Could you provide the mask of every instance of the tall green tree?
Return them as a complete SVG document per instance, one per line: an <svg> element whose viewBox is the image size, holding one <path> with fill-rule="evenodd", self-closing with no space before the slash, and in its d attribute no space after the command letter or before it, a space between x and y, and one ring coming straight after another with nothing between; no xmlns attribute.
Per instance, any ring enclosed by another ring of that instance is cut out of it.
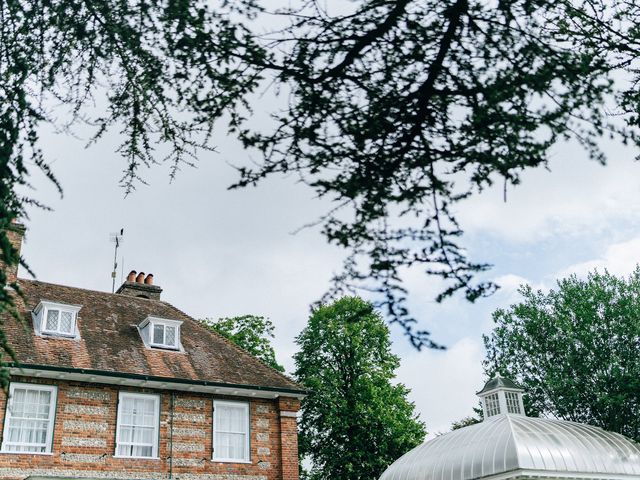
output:
<svg viewBox="0 0 640 480"><path fill-rule="evenodd" d="M267 177L292 172L333 206L317 221L328 241L349 251L343 270L336 275L327 299L364 288L377 293L376 304L384 308L391 321L401 325L416 348L437 346L426 331L418 330L406 304L401 272L410 266L446 280L438 301L460 290L471 301L494 292L496 285L475 279L489 264L468 257L460 238L463 231L454 214L458 203L493 184L517 185L524 171L546 165L551 147L568 138L583 144L591 158L605 162L597 140L607 134L637 144L640 113L638 62L640 3L609 0L498 0L375 0L339 1L291 0L288 8L276 10L265 0L0 0L0 258L10 263L17 259L1 230L39 199L23 196L32 169L41 170L61 189L40 148L38 130L44 123L65 130L84 122L96 128L92 143L114 128L122 134L118 153L124 158L122 183L127 193L144 179L144 168L168 162L171 174L192 163L201 149L209 149L214 125L262 155L255 168L239 168L237 187L257 184ZM287 99L273 111L271 126L249 123L252 108L261 109L256 90L268 84ZM11 297L0 293L0 302L11 307ZM0 274L0 292L7 282Z"/></svg>
<svg viewBox="0 0 640 480"><path fill-rule="evenodd" d="M406 399L409 390L403 385L393 383L400 359L390 351L389 331L383 320L370 304L357 297L345 297L331 304L318 307L312 314L307 325L296 340L300 350L294 357L296 364L295 378L310 391L302 403L299 440L301 458L310 460L312 466L305 476L311 480L339 479L344 480L367 480L378 478L387 466L407 451L423 441L426 429L414 411L414 405Z"/></svg>
<svg viewBox="0 0 640 480"><path fill-rule="evenodd" d="M284 367L277 362L274 349L271 343L274 337L274 324L267 318L262 316L252 315L243 315L241 316L222 318L216 320L208 319L200 320L200 323L207 328L220 334L279 372L285 372Z"/></svg>
<svg viewBox="0 0 640 480"><path fill-rule="evenodd" d="M640 281L640 267L636 269L628 278L619 278L607 272L592 271L584 281L574 275L557 282L557 288L544 292L523 284L519 291L524 300L505 309L499 309L493 315L495 327L492 333L484 337L487 354L484 365L486 373L490 375L497 371L517 380L526 389L525 406L530 415L551 415L562 419L592 424L640 441Z"/></svg>

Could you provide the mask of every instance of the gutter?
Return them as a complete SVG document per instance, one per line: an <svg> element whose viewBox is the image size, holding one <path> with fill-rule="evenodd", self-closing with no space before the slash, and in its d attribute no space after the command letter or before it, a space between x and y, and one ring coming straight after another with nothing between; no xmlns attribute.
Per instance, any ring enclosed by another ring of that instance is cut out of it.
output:
<svg viewBox="0 0 640 480"><path fill-rule="evenodd" d="M262 398L276 398L280 396L294 397L300 399L304 398L307 394L307 390L278 387L269 387L253 385L165 377L90 369L65 367L8 362L3 364L9 371L11 375L18 375L31 377L44 378L128 386L134 386L158 389L187 391L192 392Z"/></svg>

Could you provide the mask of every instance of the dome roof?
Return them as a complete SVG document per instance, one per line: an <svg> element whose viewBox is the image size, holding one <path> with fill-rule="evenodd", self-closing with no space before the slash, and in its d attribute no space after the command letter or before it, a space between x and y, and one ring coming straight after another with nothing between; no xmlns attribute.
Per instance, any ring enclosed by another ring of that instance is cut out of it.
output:
<svg viewBox="0 0 640 480"><path fill-rule="evenodd" d="M469 426L437 437L413 449L396 461L385 471L379 480L470 480L502 474L501 478L521 476L536 477L611 479L631 478L640 480L640 446L621 435L605 431L597 427L566 421L502 414L475 425Z"/></svg>

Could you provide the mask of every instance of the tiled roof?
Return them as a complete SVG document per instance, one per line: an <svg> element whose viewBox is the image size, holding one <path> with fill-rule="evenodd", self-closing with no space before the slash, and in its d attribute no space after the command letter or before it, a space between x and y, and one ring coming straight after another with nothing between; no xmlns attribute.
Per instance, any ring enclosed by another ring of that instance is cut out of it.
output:
<svg viewBox="0 0 640 480"><path fill-rule="evenodd" d="M31 280L20 279L19 284L25 296L25 303L21 308L27 321L26 329L12 318L5 318L5 331L20 363L30 365L38 365L99 371L197 381L301 391L301 387L287 377L274 370L221 336L201 326L192 318L166 302L70 287ZM82 305L77 318L80 340L38 336L34 333L31 312L42 299L67 304ZM145 347L136 326L149 315L183 321L181 336L184 352L152 349Z"/></svg>

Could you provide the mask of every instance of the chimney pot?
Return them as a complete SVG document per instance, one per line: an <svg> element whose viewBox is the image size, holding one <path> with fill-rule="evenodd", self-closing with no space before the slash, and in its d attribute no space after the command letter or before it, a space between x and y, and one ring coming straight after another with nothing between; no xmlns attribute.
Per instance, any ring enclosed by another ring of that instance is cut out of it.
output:
<svg viewBox="0 0 640 480"><path fill-rule="evenodd" d="M153 284L153 274L148 274L145 279L145 273L132 270L127 277L127 281L120 286L116 292L117 294L134 297L144 298L154 300L160 300L161 296L162 288Z"/></svg>

